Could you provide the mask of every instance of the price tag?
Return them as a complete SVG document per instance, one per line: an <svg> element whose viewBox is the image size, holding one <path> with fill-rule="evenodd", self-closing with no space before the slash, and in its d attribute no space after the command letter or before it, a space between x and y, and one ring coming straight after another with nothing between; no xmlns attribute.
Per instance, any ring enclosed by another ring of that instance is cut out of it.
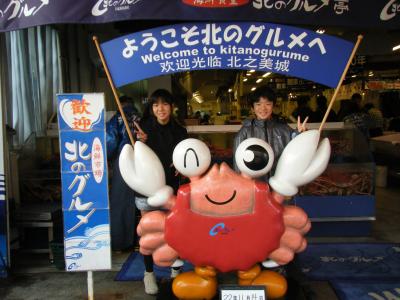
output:
<svg viewBox="0 0 400 300"><path fill-rule="evenodd" d="M220 288L220 300L266 300L267 298L266 293L265 286L248 286L228 285L221 285Z"/></svg>

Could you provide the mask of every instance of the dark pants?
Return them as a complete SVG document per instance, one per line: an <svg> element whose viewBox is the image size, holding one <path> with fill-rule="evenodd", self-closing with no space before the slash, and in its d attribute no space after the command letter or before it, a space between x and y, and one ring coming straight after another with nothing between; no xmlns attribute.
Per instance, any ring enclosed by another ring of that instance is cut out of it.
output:
<svg viewBox="0 0 400 300"><path fill-rule="evenodd" d="M122 177L119 169L118 158L113 161L113 171L111 183L110 198L110 207L111 229L111 245L113 250L123 250L134 246L134 241L136 232L135 199L135 192L127 186Z"/></svg>

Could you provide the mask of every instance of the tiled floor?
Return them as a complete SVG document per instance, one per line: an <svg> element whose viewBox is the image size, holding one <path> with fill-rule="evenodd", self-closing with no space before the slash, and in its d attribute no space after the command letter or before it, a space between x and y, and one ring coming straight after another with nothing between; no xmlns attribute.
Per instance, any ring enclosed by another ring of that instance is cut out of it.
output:
<svg viewBox="0 0 400 300"><path fill-rule="evenodd" d="M8 279L0 281L0 299L10 300L29 299L87 299L86 273L68 273L59 271L53 266L49 264L47 259L44 255L35 257L31 256L24 261L23 257L17 257L16 266ZM358 242L373 241L400 242L400 187L385 188L376 188L376 220L373 224L371 237L345 238L313 238L312 241L325 242ZM112 271L100 272L94 272L94 283L95 299L155 299L155 297L146 295L143 290L142 282L118 282L113 279L130 253L118 254L114 253ZM309 285L314 296L312 299L331 300L338 299L328 282L311 282ZM296 299L306 299L300 296Z"/></svg>

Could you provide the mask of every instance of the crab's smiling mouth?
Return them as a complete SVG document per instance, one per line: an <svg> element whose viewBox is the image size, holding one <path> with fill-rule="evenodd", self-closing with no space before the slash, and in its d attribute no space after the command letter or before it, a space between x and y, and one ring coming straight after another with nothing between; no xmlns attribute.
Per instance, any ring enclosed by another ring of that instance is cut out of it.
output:
<svg viewBox="0 0 400 300"><path fill-rule="evenodd" d="M236 194L236 190L234 190L233 194L228 200L221 202L217 202L212 200L212 198L211 200L207 194L205 196L208 201L213 204L218 205L223 205L227 204L233 200L235 198Z"/></svg>

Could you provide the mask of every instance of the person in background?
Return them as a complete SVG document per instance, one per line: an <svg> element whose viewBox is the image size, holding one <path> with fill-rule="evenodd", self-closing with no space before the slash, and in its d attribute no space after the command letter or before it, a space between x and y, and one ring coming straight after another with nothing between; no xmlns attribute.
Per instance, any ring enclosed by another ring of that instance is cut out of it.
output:
<svg viewBox="0 0 400 300"><path fill-rule="evenodd" d="M283 150L290 141L292 139L298 134L306 130L307 117L303 123L300 122L300 118L298 116L297 131L293 129L287 124L285 120L273 113L273 109L276 102L276 96L273 90L266 86L262 86L253 92L250 96L250 103L255 115L255 118L245 120L242 127L236 135L234 139L233 153L235 153L238 146L244 140L251 137L256 137L265 140L273 149L275 158L273 166L270 173L259 179L266 181L270 175L273 175L277 162ZM234 163L235 170L238 170L236 164Z"/></svg>
<svg viewBox="0 0 400 300"><path fill-rule="evenodd" d="M351 100L349 99L344 99L340 101L340 107L337 115L338 121L343 121L343 120L346 116L350 114Z"/></svg>
<svg viewBox="0 0 400 300"><path fill-rule="evenodd" d="M366 112L370 117L371 126L369 130L370 137L374 137L383 135L384 121L383 115L382 112L371 103L366 103L363 108L364 112Z"/></svg>
<svg viewBox="0 0 400 300"><path fill-rule="evenodd" d="M322 96L318 96L316 100L317 106L315 113L314 111L314 116L313 118L314 122L321 122L323 119L325 115L327 108L327 100L325 96L321 95ZM329 113L326 121L329 122L337 122L338 119L336 113L331 109Z"/></svg>
<svg viewBox="0 0 400 300"><path fill-rule="evenodd" d="M298 96L296 100L297 104L297 108L292 112L292 116L296 121L299 117L301 120L305 120L307 117L310 122L314 122L313 118L314 114L310 107L309 106L310 97L306 95L300 95L302 96Z"/></svg>
<svg viewBox="0 0 400 300"><path fill-rule="evenodd" d="M178 143L188 137L187 130L178 123L172 116L173 108L173 97L167 90L161 89L157 89L150 97L143 117L137 129L141 132L143 138L141 140L147 144L156 154L159 158L163 166L166 178L166 184L172 187L176 193L179 186L179 178L177 172L173 166L172 158L173 150ZM153 272L153 259L151 255L144 255L145 270L144 277L145 292L148 294L157 294L158 288L155 276ZM147 198L138 194L135 201L137 207L143 215L147 212L160 209L147 204ZM179 274L180 268L172 268L171 273L171 278L175 277Z"/></svg>
<svg viewBox="0 0 400 300"><path fill-rule="evenodd" d="M134 247L136 223L135 212L136 212L135 203L135 193L127 186L120 173L118 159L121 151L124 145L130 143L129 137L120 112L117 112L106 124L107 155L112 165L112 173L110 193L110 214L111 236L111 246L113 251L121 251L128 250ZM134 122L139 122L140 118L131 98L123 95L120 99L121 105L129 125L129 128L134 136L137 133L134 128Z"/></svg>
<svg viewBox="0 0 400 300"><path fill-rule="evenodd" d="M357 93L354 93L351 98L351 101L355 103L360 110L362 106L361 104L362 102L362 98L361 94Z"/></svg>
<svg viewBox="0 0 400 300"><path fill-rule="evenodd" d="M348 114L343 118L343 122L346 123L350 123L354 125L358 130L360 130L364 137L365 137L368 141L370 136L369 132L371 120L369 116L369 115L362 111L357 103L357 101L351 100L348 103Z"/></svg>

